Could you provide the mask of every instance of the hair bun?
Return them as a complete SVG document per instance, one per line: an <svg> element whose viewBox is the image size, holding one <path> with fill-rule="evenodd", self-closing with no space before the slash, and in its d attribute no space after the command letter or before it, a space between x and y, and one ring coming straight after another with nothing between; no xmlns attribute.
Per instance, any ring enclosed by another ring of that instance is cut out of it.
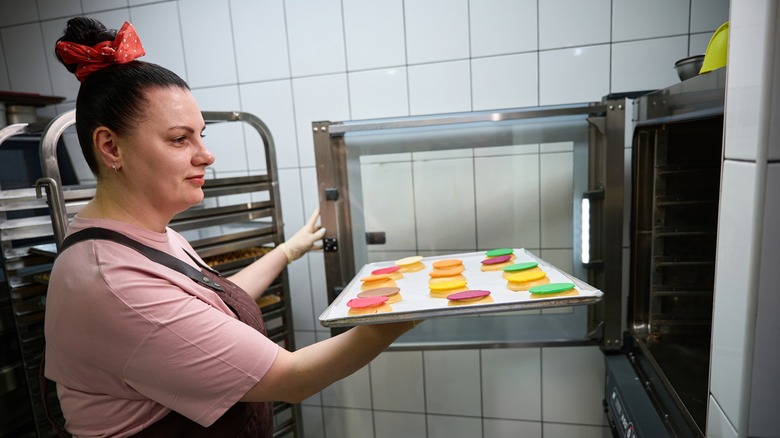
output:
<svg viewBox="0 0 780 438"><path fill-rule="evenodd" d="M116 36L117 30L113 29L109 29L99 21L95 19L87 17L77 17L70 19L67 23L66 28L62 36L57 41L66 41L88 46L93 46L101 42L113 40ZM55 50L55 54L58 60L72 73L76 72L77 64L66 64Z"/></svg>

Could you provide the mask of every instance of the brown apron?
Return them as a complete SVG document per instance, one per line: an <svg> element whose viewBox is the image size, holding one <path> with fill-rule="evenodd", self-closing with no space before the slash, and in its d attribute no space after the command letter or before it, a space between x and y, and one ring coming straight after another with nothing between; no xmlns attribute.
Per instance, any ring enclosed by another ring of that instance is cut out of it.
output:
<svg viewBox="0 0 780 438"><path fill-rule="evenodd" d="M63 242L60 253L75 243L85 240L101 239L113 241L132 248L154 261L189 276L194 281L217 292L225 304L237 315L238 319L265 335L266 333L261 314L257 305L245 291L190 255L193 260L202 268L199 270L166 253L144 245L118 232L101 228L88 228L68 236ZM171 437L244 437L267 438L272 436L273 426L272 402L248 403L238 402L221 416L215 423L206 428L176 412L172 411L161 419L133 436L142 438ZM62 437L70 437L64 427L57 422L49 412L46 388L48 380L44 376L44 364L42 360L40 375L42 396L48 417L56 432Z"/></svg>

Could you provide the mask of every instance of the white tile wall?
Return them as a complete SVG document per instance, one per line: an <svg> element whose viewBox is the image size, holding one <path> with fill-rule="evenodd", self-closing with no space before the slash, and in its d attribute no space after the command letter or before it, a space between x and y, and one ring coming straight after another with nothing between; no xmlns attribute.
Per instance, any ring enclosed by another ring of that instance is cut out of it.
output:
<svg viewBox="0 0 780 438"><path fill-rule="evenodd" d="M622 41L687 34L689 23L690 0L661 0L650 3L639 0L613 2L612 27L612 41Z"/></svg>
<svg viewBox="0 0 780 438"><path fill-rule="evenodd" d="M36 3L31 1L25 1L21 2L17 0L0 0L0 9L4 12L0 17L0 27L32 22L38 20L38 13Z"/></svg>
<svg viewBox="0 0 780 438"><path fill-rule="evenodd" d="M317 318L324 312L328 305L327 298L327 291L324 264L322 252L314 252L307 255L309 259L310 274L311 278L314 310L314 317ZM329 329L321 326L319 322L315 322L316 330L321 333L329 333Z"/></svg>
<svg viewBox="0 0 780 438"><path fill-rule="evenodd" d="M340 0L307 0L304 1L285 2L287 23L287 33L289 40L291 69L293 77L346 72L346 66L341 4Z"/></svg>
<svg viewBox="0 0 780 438"><path fill-rule="evenodd" d="M691 34L689 38L689 56L700 55L704 55L708 46L710 40L713 35L712 31L707 33Z"/></svg>
<svg viewBox="0 0 780 438"><path fill-rule="evenodd" d="M347 66L350 71L368 69L373 69L400 66L406 64L406 56L404 28L404 4L402 0L345 0L343 4L344 12L344 29L346 44Z"/></svg>
<svg viewBox="0 0 780 438"><path fill-rule="evenodd" d="M314 438L325 438L325 433L323 413L323 409L317 406L317 407L303 405L301 406L303 421L303 429L304 436Z"/></svg>
<svg viewBox="0 0 780 438"><path fill-rule="evenodd" d="M176 2L168 2L130 8L130 15L132 23L141 37L146 54L141 60L162 65L180 76L186 80L188 78L184 52L184 47L181 36L181 29L179 20L170 17L177 17L179 7Z"/></svg>
<svg viewBox="0 0 780 438"><path fill-rule="evenodd" d="M490 349L482 350L481 357L482 401L483 417L519 420L542 421L542 383L539 378L541 371L541 348L524 348L522 349Z"/></svg>
<svg viewBox="0 0 780 438"><path fill-rule="evenodd" d="M179 14L182 32L182 38L188 76L189 86L195 88L233 84L237 83L236 58L234 46L229 4L229 0L190 0L179 3Z"/></svg>
<svg viewBox="0 0 780 438"><path fill-rule="evenodd" d="M369 367L367 366L345 378L334 383L322 391L322 400L323 406L329 406L353 408L371 409L371 387ZM366 413L370 416L370 410Z"/></svg>
<svg viewBox="0 0 780 438"><path fill-rule="evenodd" d="M373 435L374 424L371 410L334 408L323 408L324 413L325 437L332 437L355 438L363 438Z"/></svg>
<svg viewBox="0 0 780 438"><path fill-rule="evenodd" d="M473 59L471 66L473 98L473 107L474 111L494 109L537 106L539 101L538 92L538 59L535 53L517 54Z"/></svg>
<svg viewBox="0 0 780 438"><path fill-rule="evenodd" d="M526 154L475 158L474 163L476 202L477 248L513 247L518 248L539 247L540 242L539 167L539 154Z"/></svg>
<svg viewBox="0 0 780 438"><path fill-rule="evenodd" d="M417 229L418 248L421 250L454 252L474 249L476 245L475 224L474 171L471 159L456 158L415 161L413 169L415 208L415 221Z"/></svg>
<svg viewBox="0 0 780 438"><path fill-rule="evenodd" d="M475 58L513 53L534 51L538 49L537 2L533 0L508 1L500 0L483 0L476 2L469 2L471 56Z"/></svg>
<svg viewBox="0 0 780 438"><path fill-rule="evenodd" d="M690 33L703 32L713 32L728 19L729 11L729 1L691 0Z"/></svg>
<svg viewBox="0 0 780 438"><path fill-rule="evenodd" d="M80 0L37 0L38 13L40 20L46 20L54 18L67 17L82 14L82 5ZM64 23L60 22L60 34L64 27Z"/></svg>
<svg viewBox="0 0 780 438"><path fill-rule="evenodd" d="M293 317L293 326L296 331L315 331L315 324L314 311L312 299L311 285L308 279L308 274L309 266L307 258L303 258L294 262L288 266L288 281L290 290L289 295L291 302Z"/></svg>
<svg viewBox="0 0 780 438"><path fill-rule="evenodd" d="M467 0L420 0L412 2L405 2L404 6L406 33L406 43L407 59L409 64L414 64L465 59L469 57L469 27L468 4Z"/></svg>
<svg viewBox="0 0 780 438"><path fill-rule="evenodd" d="M242 84L239 87L241 102L241 110L252 114L260 118L268 127L274 140L276 155L277 168L295 168L299 166L296 129L292 95L292 82L288 79L276 81ZM253 169L258 168L255 159L250 159L249 167Z"/></svg>
<svg viewBox="0 0 780 438"><path fill-rule="evenodd" d="M605 95L609 93L610 88L609 77L609 70L610 48L608 44L540 52L539 69L540 87L540 105L550 105L579 102L598 101Z"/></svg>
<svg viewBox="0 0 780 438"><path fill-rule="evenodd" d="M376 438L418 437L422 437L426 436L426 416L421 414L375 411L374 416Z"/></svg>
<svg viewBox="0 0 780 438"><path fill-rule="evenodd" d="M410 351L408 352L385 352L375 359L370 365L373 406L375 410L425 413L425 391L423 375L423 353L419 351Z"/></svg>
<svg viewBox="0 0 780 438"><path fill-rule="evenodd" d="M0 29L0 34L3 44L3 52L5 57L11 91L37 93L51 95L52 91L51 82L46 61L46 54L53 46L55 42L46 42L51 45L45 46L42 38L40 22ZM19 41L26 41L28 44L18 44Z"/></svg>
<svg viewBox="0 0 780 438"><path fill-rule="evenodd" d="M441 63L410 66L408 70L410 114L415 115L469 111L471 107L470 70L468 61L453 61Z"/></svg>
<svg viewBox="0 0 780 438"><path fill-rule="evenodd" d="M480 418L468 417L457 417L437 415L427 415L428 438L470 438L482 436L482 421Z"/></svg>
<svg viewBox="0 0 780 438"><path fill-rule="evenodd" d="M579 438L610 438L612 435L607 427L604 427L581 425L559 424L553 423L543 423L543 436L546 438L566 438L575 436Z"/></svg>
<svg viewBox="0 0 780 438"><path fill-rule="evenodd" d="M299 229L317 201L311 122L496 109L501 107L558 104L598 100L608 92L654 84L647 71L675 75L670 62L687 54L703 53L713 29L728 19L728 0L611 1L597 0L584 7L575 1L429 0L364 2L356 0L297 1L199 0L177 1L139 0L39 2L0 1L0 89L64 95L71 106L76 90L72 77L49 59L57 30L70 14L92 13L114 28L130 17L139 30L148 53L144 60L161 63L189 81L205 110L238 108L256 114L268 123L277 142L285 231L288 236ZM542 422L490 418L491 402L513 395L485 376L516 375L529 380L532 373L492 359L494 355L527 354L523 351L459 352L454 362L425 354L423 372L403 374L407 380L421 382L428 402L422 410L419 399L400 407L402 397L378 397L386 372L380 364L329 390L326 412L321 407L322 393L303 403L307 437L362 436L533 436L601 436L601 415L581 411L578 399L598 407L604 382L570 380L575 393L564 400L558 385L548 382L553 374L570 379L575 370L555 368L572 363L586 363L594 376L600 372L594 358L572 348L545 351L537 380L542 382ZM534 198L540 215L552 215L558 194L570 191L570 183L548 168L555 158L572 152L545 144L521 146L475 151L474 156L445 160L455 168L442 165L438 172L465 175L474 198L469 209L453 204L450 211L471 221L470 229L478 230L478 162L507 154L532 154L544 163L536 168L546 192ZM291 266L296 335L301 346L330 335L315 319L326 308L323 253L311 253ZM539 254L560 264L569 257L572 243L547 239L540 225L522 225L519 234L537 235ZM259 171L254 133L244 130L247 150L235 153L234 169ZM729 84L743 88L743 98L730 90L738 107L757 99L745 74L734 75L734 59ZM759 51L760 29L744 28L734 44ZM467 374L466 383L452 386L441 371L453 362ZM750 141L750 116L729 129L738 144ZM767 15L765 8L740 8L741 23L753 23ZM640 48L653 55L649 68L631 72ZM433 156L415 156L416 172L433 162ZM218 136L212 125L207 132L207 144L215 149ZM473 249L488 232L475 233L466 239ZM372 252L382 260L397 258L397 251ZM388 403L388 410L370 411L372 404ZM747 152L728 150L731 156L754 156ZM387 79L390 67L404 73ZM607 23L601 26L580 26L585 16L588 23ZM442 412L431 412L431 402Z"/></svg>
<svg viewBox="0 0 780 438"><path fill-rule="evenodd" d="M349 94L351 111L353 120L406 116L409 115L409 108L407 72L406 67L394 67L390 68L349 73Z"/></svg>
<svg viewBox="0 0 780 438"><path fill-rule="evenodd" d="M128 0L82 0L82 5L84 13L87 14L115 9L123 8L128 6Z"/></svg>
<svg viewBox="0 0 780 438"><path fill-rule="evenodd" d="M285 23L284 2L269 0L230 0L231 21L233 26L233 39L235 46L235 55L239 82L245 82L286 78L290 77L290 64ZM257 17L262 17L262 22L258 23Z"/></svg>
<svg viewBox="0 0 780 438"><path fill-rule="evenodd" d="M481 417L482 412L480 395L480 350L435 350L424 352L424 363L426 402L426 411L431 414Z"/></svg>
<svg viewBox="0 0 780 438"><path fill-rule="evenodd" d="M484 418L483 423L484 437L542 437L542 422L532 422L496 419Z"/></svg>
<svg viewBox="0 0 780 438"><path fill-rule="evenodd" d="M572 174L573 162L573 152L563 152L559 153L541 154L539 167L540 177L541 215L541 247L546 248L571 248L573 235L573 178Z"/></svg>
<svg viewBox="0 0 780 438"><path fill-rule="evenodd" d="M604 360L603 355L598 347L562 347L558 348L542 348L542 415L546 428L547 422L562 423L569 423L587 425L604 425L605 420L601 401L604 389Z"/></svg>
<svg viewBox="0 0 780 438"><path fill-rule="evenodd" d="M672 37L612 44L612 92L621 92L641 90L653 90L667 87L680 81L674 66L675 62L688 56L687 44L689 40L687 36Z"/></svg>
<svg viewBox="0 0 780 438"><path fill-rule="evenodd" d="M325 120L336 121L349 120L350 118L347 82L345 74L337 74L294 79L292 83L293 89L293 103L295 111L297 139L298 143L300 166L305 167L310 167L315 165L311 122Z"/></svg>
<svg viewBox="0 0 780 438"><path fill-rule="evenodd" d="M583 2L576 0L549 0L539 2L539 46L540 50L582 46L606 43L610 42L610 0L602 0Z"/></svg>

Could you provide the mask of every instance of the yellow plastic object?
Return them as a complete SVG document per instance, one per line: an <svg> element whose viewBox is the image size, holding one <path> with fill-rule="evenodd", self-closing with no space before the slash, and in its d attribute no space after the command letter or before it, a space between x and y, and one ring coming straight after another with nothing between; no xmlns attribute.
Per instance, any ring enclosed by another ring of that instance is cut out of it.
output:
<svg viewBox="0 0 780 438"><path fill-rule="evenodd" d="M727 65L728 40L729 26L728 20L717 29L709 41L702 67L700 70L700 74L721 68Z"/></svg>

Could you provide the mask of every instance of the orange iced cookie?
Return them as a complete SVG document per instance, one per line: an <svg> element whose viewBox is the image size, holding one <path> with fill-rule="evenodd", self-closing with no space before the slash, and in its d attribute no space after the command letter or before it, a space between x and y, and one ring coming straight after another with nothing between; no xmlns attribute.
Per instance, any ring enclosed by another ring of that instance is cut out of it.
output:
<svg viewBox="0 0 780 438"><path fill-rule="evenodd" d="M392 308L386 304L389 298L385 297L375 296L376 297L357 298L353 298L346 303L349 308L348 315L360 315L382 313L392 311Z"/></svg>
<svg viewBox="0 0 780 438"><path fill-rule="evenodd" d="M378 275L387 274L391 279L396 280L403 278L403 274L400 272L401 266L388 266L390 267L380 268L375 270L370 273L373 275Z"/></svg>
<svg viewBox="0 0 780 438"><path fill-rule="evenodd" d="M505 267L511 265L511 260L512 260L510 255L504 255L486 259L481 261L482 266L481 267L481 271L496 271L501 270Z"/></svg>
<svg viewBox="0 0 780 438"><path fill-rule="evenodd" d="M357 295L358 298L376 297L386 297L389 299L385 302L388 304L392 304L401 301L402 297L400 293L400 288L396 287L383 287L381 288L371 289L360 292Z"/></svg>
<svg viewBox="0 0 780 438"><path fill-rule="evenodd" d="M395 281L391 278L389 274L373 274L366 277L361 278L360 280L362 283L361 290L366 290L379 288L384 287L395 287L396 285Z"/></svg>
<svg viewBox="0 0 780 438"><path fill-rule="evenodd" d="M442 269L438 268L433 269L428 275L433 278L449 277L457 275L462 273L465 269L463 265L458 265L451 267Z"/></svg>
<svg viewBox="0 0 780 438"><path fill-rule="evenodd" d="M434 269L446 269L455 267L462 266L462 260L458 259L447 259L443 260L440 260L433 263L432 265Z"/></svg>
<svg viewBox="0 0 780 438"><path fill-rule="evenodd" d="M547 284L551 281L544 272L535 271L527 272L514 273L508 277L507 288L514 291L526 291L535 286L540 285Z"/></svg>
<svg viewBox="0 0 780 438"><path fill-rule="evenodd" d="M422 262L423 258L422 256L412 256L396 260L395 264L400 267L399 271L403 273L407 273L416 272L421 270L425 268L425 266Z"/></svg>

